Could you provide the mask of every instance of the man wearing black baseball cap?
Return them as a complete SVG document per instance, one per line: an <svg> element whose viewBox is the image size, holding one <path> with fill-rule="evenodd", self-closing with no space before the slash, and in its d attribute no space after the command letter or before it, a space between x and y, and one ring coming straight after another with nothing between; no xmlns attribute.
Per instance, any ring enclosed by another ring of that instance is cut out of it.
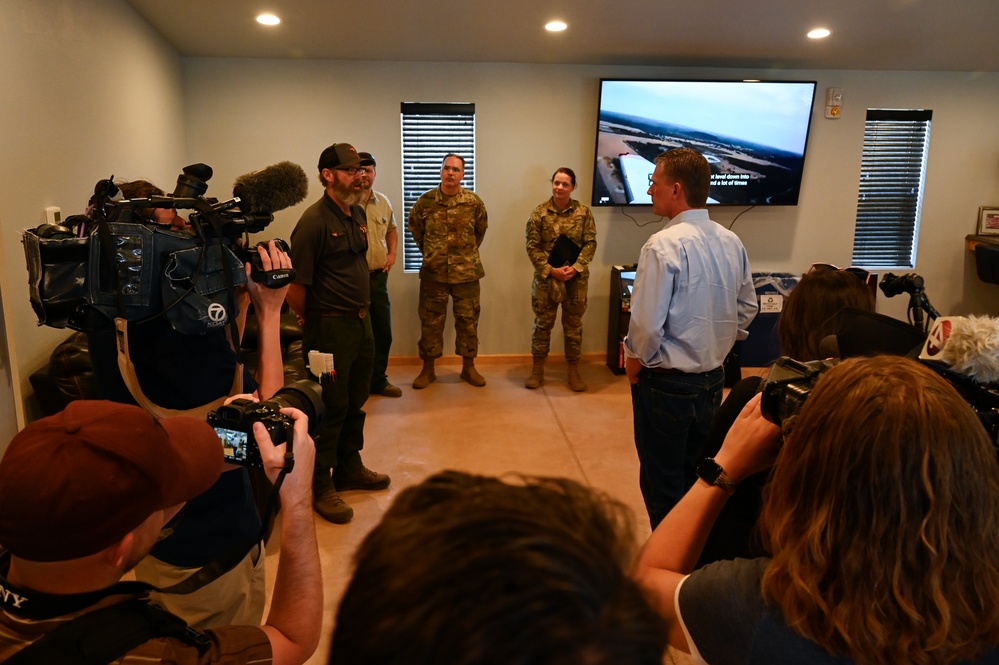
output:
<svg viewBox="0 0 999 665"><path fill-rule="evenodd" d="M346 523L352 519L353 510L337 492L350 489L377 490L389 487L390 477L366 468L361 459L365 414L362 408L369 396L374 358L374 340L369 313L370 297L369 271L366 257L368 248L367 222L362 203L360 172L362 160L353 146L346 143L336 143L323 150L318 163L319 177L324 186L323 197L304 211L291 236L291 256L297 275L287 294L287 301L303 323L303 350L307 365L310 350L333 355L334 381L323 384L325 418L318 437L314 483L314 508L323 518L334 523Z"/></svg>
<svg viewBox="0 0 999 665"><path fill-rule="evenodd" d="M0 587L0 662L84 662L83 655L108 654L107 663L129 652L122 662L233 663L302 664L317 647L322 617L321 577L310 499L313 448L305 415L294 409L282 410L295 420L293 452L301 467L288 473L282 483L281 557L270 612L264 626L229 626L198 633L164 610L150 609L145 583L119 581L149 551L165 526L188 500L199 495L216 481L223 469L222 445L217 434L206 422L185 416L158 420L139 407L106 401L74 401L61 413L31 423L14 437L0 463ZM275 448L262 424L256 423L253 432L269 477L275 482L284 464L284 444ZM129 634L148 633L128 644ZM49 649L62 649L57 660Z"/></svg>

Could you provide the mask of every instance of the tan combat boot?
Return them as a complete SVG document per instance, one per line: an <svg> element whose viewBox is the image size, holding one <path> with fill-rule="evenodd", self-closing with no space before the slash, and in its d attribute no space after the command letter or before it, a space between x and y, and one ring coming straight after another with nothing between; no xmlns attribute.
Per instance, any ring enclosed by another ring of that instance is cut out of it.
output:
<svg viewBox="0 0 999 665"><path fill-rule="evenodd" d="M578 375L578 361L568 361L568 368L567 375L569 387L576 392L582 392L587 390L587 386Z"/></svg>
<svg viewBox="0 0 999 665"><path fill-rule="evenodd" d="M421 372L413 382L412 387L415 389L421 389L425 388L431 383L435 381L436 377L434 369L434 359L425 359L423 368Z"/></svg>
<svg viewBox="0 0 999 665"><path fill-rule="evenodd" d="M533 367L532 372L525 383L525 387L529 389L536 389L544 383L544 371L545 357L534 357L533 362Z"/></svg>
<svg viewBox="0 0 999 665"><path fill-rule="evenodd" d="M486 381L478 372L474 366L474 358L463 357L463 368L459 378L476 387L482 387L486 385Z"/></svg>

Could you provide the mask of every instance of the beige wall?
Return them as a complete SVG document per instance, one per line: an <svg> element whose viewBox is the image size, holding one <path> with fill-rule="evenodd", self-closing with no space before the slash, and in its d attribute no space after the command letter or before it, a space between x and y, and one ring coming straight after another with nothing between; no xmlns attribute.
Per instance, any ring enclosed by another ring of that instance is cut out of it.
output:
<svg viewBox="0 0 999 665"><path fill-rule="evenodd" d="M406 101L469 101L477 104L477 190L489 208L490 226L483 247L481 353L523 354L529 351L532 318L529 294L531 271L523 246L524 225L531 208L549 195L548 178L556 166L571 165L579 175L578 199L589 200L599 77L774 78L818 80L818 104L827 86L844 88L843 118L827 121L815 107L800 204L789 208L758 208L741 215L733 228L744 240L755 270L800 272L816 260L849 264L865 110L869 108L928 108L934 111L928 173L916 270L925 278L930 299L942 314L999 313L999 286L979 284L962 239L974 229L978 205L999 205L999 125L993 121L999 104L999 74L832 71L779 71L538 65L180 59L125 3L114 0L6 0L0 6L0 127L0 223L5 273L0 285L8 340L15 346L15 388L30 394L26 376L46 362L49 351L68 332L37 327L28 302L20 230L41 223L45 206L60 205L65 215L82 211L97 179L147 177L169 190L183 165L201 160L216 169L208 194L226 199L238 175L284 160L300 163L312 178L307 202L285 211L261 237L288 237L301 210L321 194L312 174L320 150L332 142L347 141L378 156L378 188L401 206L399 102ZM605 347L609 265L635 260L645 239L661 227L646 208L634 215L642 228L615 209L597 209L598 243L585 326L584 352L597 353ZM394 355L416 355L418 277L398 272L389 279L394 311ZM881 311L904 318L905 297L880 299ZM725 208L712 211L718 221L728 226L739 211Z"/></svg>
<svg viewBox="0 0 999 665"><path fill-rule="evenodd" d="M64 216L83 212L98 180L114 175L119 178L148 177L170 187L186 158L184 145L182 72L180 58L130 7L116 0L4 0L0 5L0 186L0 225L4 278L0 281L8 348L15 349L16 389L30 394L29 374L45 364L53 347L71 331L36 327L37 320L29 304L24 255L20 241L21 230L43 223L45 206L60 206ZM25 414L28 420L37 415L29 401ZM14 420L3 414L0 419L9 430ZM5 445L10 436L1 436L0 445Z"/></svg>
<svg viewBox="0 0 999 665"><path fill-rule="evenodd" d="M999 286L979 284L963 240L974 228L978 206L999 203L999 126L991 119L999 99L999 76L944 73L710 70L502 64L251 61L228 59L194 59L184 62L189 156L212 163L228 183L241 173L286 158L301 164L312 177L319 152L331 142L346 141L375 154L380 162L377 187L400 206L401 186L399 103L405 101L476 102L477 188L489 211L490 227L481 251L487 275L482 282L481 353L490 354L529 353L532 318L529 293L532 269L524 251L524 225L531 209L550 194L548 179L558 165L574 167L580 183L576 198L589 201L599 77L743 78L750 76L819 81L800 202L797 207L757 208L743 214L733 226L747 247L755 271L802 272L814 261L850 264L866 108L928 108L934 111L925 197L916 270L925 277L930 301L943 313L999 313ZM584 322L584 352L594 353L605 349L610 265L636 260L643 241L660 227L647 208L633 213L641 228L616 209L595 209L599 246L592 269L589 309ZM393 355L415 355L419 329L416 311L418 276L395 272L390 279L394 321ZM846 101L841 119L825 120L820 104L826 87L843 87ZM280 214L267 234L288 237L302 208L321 194L315 182L306 203ZM883 312L904 319L907 297L880 298ZM713 209L715 219L728 226L741 209Z"/></svg>

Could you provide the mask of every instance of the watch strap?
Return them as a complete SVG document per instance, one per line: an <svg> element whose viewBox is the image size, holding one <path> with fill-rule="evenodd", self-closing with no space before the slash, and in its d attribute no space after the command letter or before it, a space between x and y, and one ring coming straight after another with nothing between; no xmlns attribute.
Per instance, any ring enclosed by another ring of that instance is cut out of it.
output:
<svg viewBox="0 0 999 665"><path fill-rule="evenodd" d="M717 477L712 484L721 488L731 495L737 490L737 484L728 477L723 470Z"/></svg>
<svg viewBox="0 0 999 665"><path fill-rule="evenodd" d="M730 495L734 493L738 485L729 478L722 467L712 458L706 458L700 464L697 469L697 475L708 484L719 487L724 490Z"/></svg>

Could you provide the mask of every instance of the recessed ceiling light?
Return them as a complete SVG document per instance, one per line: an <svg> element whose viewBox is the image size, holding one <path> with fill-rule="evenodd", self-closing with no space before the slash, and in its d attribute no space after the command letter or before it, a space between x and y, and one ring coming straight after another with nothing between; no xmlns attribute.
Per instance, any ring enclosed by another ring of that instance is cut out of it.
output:
<svg viewBox="0 0 999 665"><path fill-rule="evenodd" d="M827 29L823 28L817 28L808 32L807 36L812 39L820 39L828 37L831 33L831 31Z"/></svg>
<svg viewBox="0 0 999 665"><path fill-rule="evenodd" d="M558 32L563 31L567 29L567 24L564 22L559 20L555 20L550 22L545 25L545 29L552 32Z"/></svg>
<svg viewBox="0 0 999 665"><path fill-rule="evenodd" d="M262 25L273 26L277 25L281 23L281 19L275 15L271 14L262 14L256 17L256 21Z"/></svg>

